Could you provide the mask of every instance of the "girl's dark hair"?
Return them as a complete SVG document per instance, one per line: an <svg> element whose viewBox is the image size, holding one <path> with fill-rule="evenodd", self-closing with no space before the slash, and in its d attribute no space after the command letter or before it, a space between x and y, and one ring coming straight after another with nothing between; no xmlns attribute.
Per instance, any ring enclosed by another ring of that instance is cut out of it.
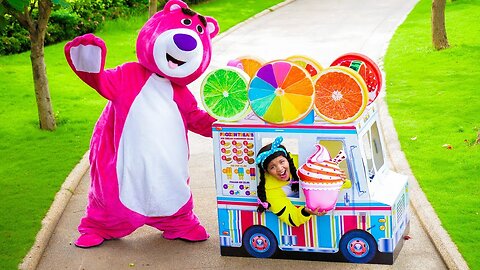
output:
<svg viewBox="0 0 480 270"><path fill-rule="evenodd" d="M263 163L259 164L258 163L258 167L260 172L260 181L257 187L257 195L261 202L267 202L269 207L271 205L267 201L265 187L265 172L268 171L268 165L271 161L277 157L282 156L286 158L289 163L291 178L295 183L291 184L291 189L294 193L299 191L299 185L298 183L299 179L296 171L297 171L292 158L287 150L283 145L279 145L279 147L284 149L287 154L281 151L278 151L273 153L265 159ZM261 153L265 152L271 149L272 144L271 143L262 147L257 154L257 157ZM256 210L261 213L267 209L260 204Z"/></svg>

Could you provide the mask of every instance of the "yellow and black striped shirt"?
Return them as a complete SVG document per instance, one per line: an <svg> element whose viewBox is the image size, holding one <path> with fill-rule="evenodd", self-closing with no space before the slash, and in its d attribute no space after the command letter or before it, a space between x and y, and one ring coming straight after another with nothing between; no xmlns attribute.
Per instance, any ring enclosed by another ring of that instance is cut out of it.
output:
<svg viewBox="0 0 480 270"><path fill-rule="evenodd" d="M312 216L304 211L302 211L304 207L297 207L294 205L292 203L285 193L282 187L286 186L290 182L279 180L267 173L265 175L265 188L267 200L270 204L270 210L279 217L280 220L292 226L296 227L301 225L307 222Z"/></svg>

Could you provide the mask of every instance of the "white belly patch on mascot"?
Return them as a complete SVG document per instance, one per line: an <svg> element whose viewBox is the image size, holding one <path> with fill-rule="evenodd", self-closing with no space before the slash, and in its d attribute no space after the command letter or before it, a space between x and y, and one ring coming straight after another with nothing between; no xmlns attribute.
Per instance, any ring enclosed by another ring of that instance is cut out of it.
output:
<svg viewBox="0 0 480 270"><path fill-rule="evenodd" d="M165 216L173 214L190 198L190 190L187 184L188 174L188 148L185 138L186 136L182 119L176 104L173 100L173 89L169 81L156 75L152 75L134 101L128 114L120 141L117 160L117 172L119 184L119 191L120 199L127 208L146 216Z"/></svg>

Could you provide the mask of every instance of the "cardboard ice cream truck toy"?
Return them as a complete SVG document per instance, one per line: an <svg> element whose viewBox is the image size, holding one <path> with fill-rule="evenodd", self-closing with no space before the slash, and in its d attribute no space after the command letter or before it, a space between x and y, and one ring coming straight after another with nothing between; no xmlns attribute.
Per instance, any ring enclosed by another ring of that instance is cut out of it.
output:
<svg viewBox="0 0 480 270"><path fill-rule="evenodd" d="M254 57L241 57L229 62L229 66L212 71L203 80L201 91L203 105L210 114L219 120L212 125L216 190L221 256L249 256L261 258L279 258L364 263L393 264L400 251L409 227L409 203L407 177L391 170L385 155L385 147L375 102L382 85L380 72L374 62L364 55L351 53L340 57L325 69L309 57L299 56L264 63ZM298 182L299 192L290 192L272 176L264 176L269 169L263 162L271 162L270 154L287 157L293 162L288 186ZM285 192L281 200L271 191L280 186ZM305 208L323 213L319 215L308 213ZM259 155L260 149L268 144L267 152ZM285 202L287 197L286 206L277 207L277 201ZM295 172L299 181L293 181Z"/></svg>

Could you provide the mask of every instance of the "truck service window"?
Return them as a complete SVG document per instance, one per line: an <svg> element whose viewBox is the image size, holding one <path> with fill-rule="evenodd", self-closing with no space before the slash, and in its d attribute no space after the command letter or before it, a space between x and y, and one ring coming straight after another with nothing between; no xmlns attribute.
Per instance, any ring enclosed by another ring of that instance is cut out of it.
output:
<svg viewBox="0 0 480 270"><path fill-rule="evenodd" d="M372 124L371 132L372 150L373 154L373 158L375 165L376 170L378 171L384 164L384 159L383 154L382 145L378 128L377 122L376 122Z"/></svg>
<svg viewBox="0 0 480 270"><path fill-rule="evenodd" d="M377 123L376 122L372 124L371 129L364 134L362 138L363 148L366 160L365 164L370 181L374 179L375 174L381 169L384 164L383 150Z"/></svg>
<svg viewBox="0 0 480 270"><path fill-rule="evenodd" d="M340 150L345 150L343 151L347 152L347 149L344 148L344 145L342 141L338 140L318 140L318 143L322 145L327 149L330 154L331 158L333 158L338 154ZM348 161L347 162L343 162L339 163L340 168L345 171L346 174L348 179L350 179L349 171L347 167Z"/></svg>

